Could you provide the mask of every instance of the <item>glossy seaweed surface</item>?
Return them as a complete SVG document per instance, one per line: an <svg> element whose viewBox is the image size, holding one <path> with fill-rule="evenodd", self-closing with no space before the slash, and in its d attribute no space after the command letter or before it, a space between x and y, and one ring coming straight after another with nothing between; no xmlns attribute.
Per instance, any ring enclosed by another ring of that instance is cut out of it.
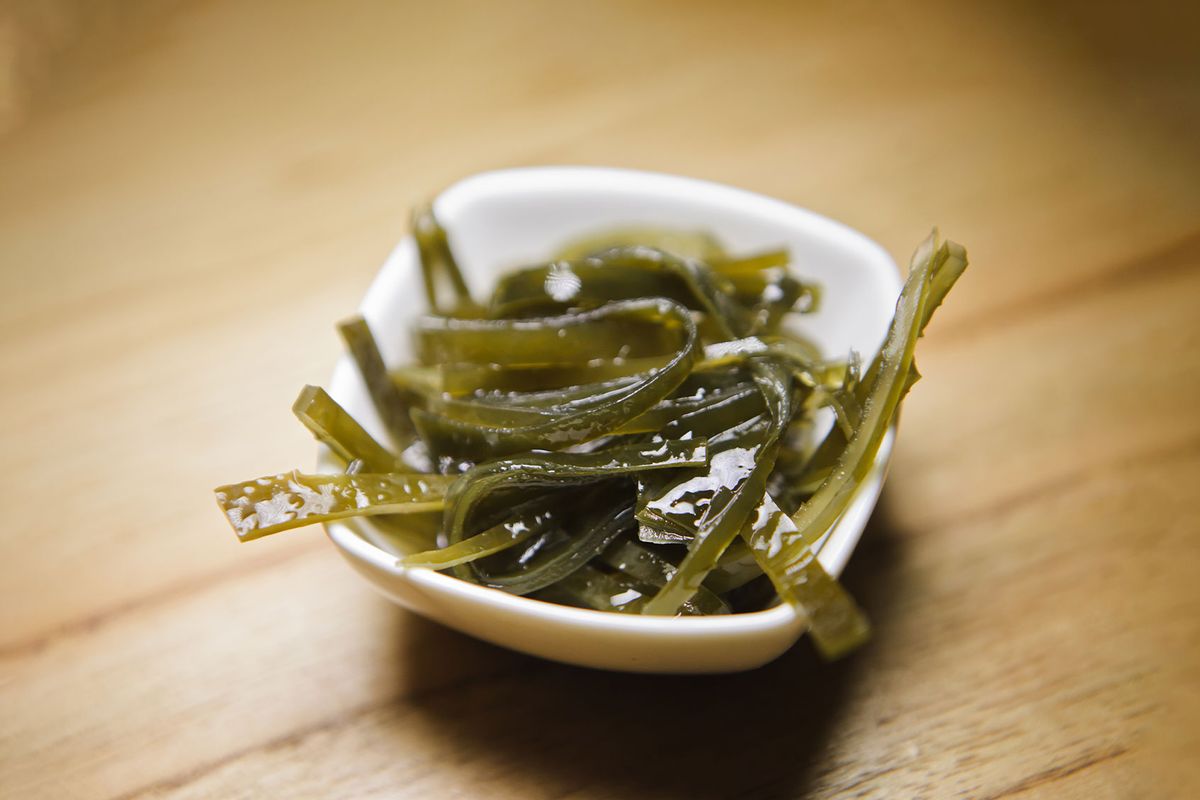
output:
<svg viewBox="0 0 1200 800"><path fill-rule="evenodd" d="M967 264L963 248L932 235L916 250L884 344L865 369L853 352L831 359L788 328L789 316L818 309L820 289L792 273L786 250L732 255L708 234L651 229L604 232L572 244L547 263L515 269L502 277L487 300L471 297L451 249L451 238L427 206L416 210L413 221L429 310L412 325L416 364L386 366L367 322L358 316L338 326L388 434L379 442L321 389L305 386L293 408L298 419L342 462L344 472L327 475L279 474L217 488L217 501L241 540L348 516L368 516L404 542L403 567L436 569L494 589L547 601L618 613L676 615L739 613L783 601L804 609L820 653L836 658L866 641L870 626L853 600L821 566L814 551L864 479L909 387L919 378L913 358L917 338Z"/></svg>

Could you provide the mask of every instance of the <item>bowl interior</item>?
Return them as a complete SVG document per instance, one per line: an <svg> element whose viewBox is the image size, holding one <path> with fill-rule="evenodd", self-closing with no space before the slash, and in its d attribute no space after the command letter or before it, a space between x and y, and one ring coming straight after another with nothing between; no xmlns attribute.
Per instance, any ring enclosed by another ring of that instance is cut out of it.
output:
<svg viewBox="0 0 1200 800"><path fill-rule="evenodd" d="M546 260L565 243L579 236L628 225L710 231L735 253L787 246L798 274L819 283L823 289L821 310L798 318L794 325L833 357L855 350L868 359L878 350L893 313L901 283L893 261L877 244L843 225L785 203L736 189L686 178L606 168L552 167L497 171L469 177L444 191L433 204L473 290L482 297L502 271ZM403 570L395 565L396 547L372 525L362 522L328 525L330 536L357 569L400 603L485 638L522 649L531 649L445 618L449 604L487 601L511 611L507 624L531 615L539 620L609 630L659 632L689 629L772 625L794 637L803 630L794 611L785 607L729 617L679 619L631 616L559 607L482 588L425 570ZM389 364L409 360L409 323L426 308L415 246L408 237L393 251L360 306ZM862 531L880 489L891 446L889 434L872 474L860 489L857 501L827 535L818 557L829 572L839 574ZM343 358L336 367L329 392L375 436L387 440L354 364Z"/></svg>

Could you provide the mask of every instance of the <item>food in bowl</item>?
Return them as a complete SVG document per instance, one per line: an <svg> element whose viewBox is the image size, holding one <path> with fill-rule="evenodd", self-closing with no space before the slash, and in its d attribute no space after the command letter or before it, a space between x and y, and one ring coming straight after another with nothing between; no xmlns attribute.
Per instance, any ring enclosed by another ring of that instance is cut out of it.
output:
<svg viewBox="0 0 1200 800"><path fill-rule="evenodd" d="M500 278L485 303L470 295L445 231L427 206L414 214L414 232L430 311L412 325L416 364L386 365L368 324L359 316L338 326L389 436L381 443L318 387L304 387L293 411L343 467L327 475L281 474L217 488L217 500L241 540L350 516L367 516L404 544L403 567L436 569L484 586L538 600L619 613L678 615L741 613L783 601L804 609L819 652L834 658L864 642L870 629L859 607L814 557L822 538L848 505L917 376L913 360L916 339L967 263L962 247L932 235L917 249L882 348L865 368L853 352L829 357L789 326L791 317L818 308L820 288L793 273L786 250L734 254L706 233L650 229L601 232L571 244L545 263L515 269Z"/></svg>

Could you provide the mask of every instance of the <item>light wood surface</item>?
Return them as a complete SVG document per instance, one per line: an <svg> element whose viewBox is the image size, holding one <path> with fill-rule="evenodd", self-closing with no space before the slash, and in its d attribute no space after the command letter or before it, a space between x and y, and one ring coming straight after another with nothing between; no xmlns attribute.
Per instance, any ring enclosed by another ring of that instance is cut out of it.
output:
<svg viewBox="0 0 1200 800"><path fill-rule="evenodd" d="M223 1L175 4L0 4L7 130L0 138L0 453L0 796L7 798L583 798L818 797L1123 798L1200 796L1200 110L1199 22L1169 6L1001 4L535 3L246 3ZM800 203L865 231L903 261L932 224L968 246L974 264L920 346L923 380L910 395L889 487L845 579L877 625L875 642L847 662L822 665L806 642L759 672L712 678L630 677L556 666L469 640L388 605L355 576L315 529L239 546L211 502L211 486L313 461L313 445L287 411L301 384L324 382L339 348L332 324L353 309L417 200L478 169L541 163L613 164L712 178Z"/></svg>

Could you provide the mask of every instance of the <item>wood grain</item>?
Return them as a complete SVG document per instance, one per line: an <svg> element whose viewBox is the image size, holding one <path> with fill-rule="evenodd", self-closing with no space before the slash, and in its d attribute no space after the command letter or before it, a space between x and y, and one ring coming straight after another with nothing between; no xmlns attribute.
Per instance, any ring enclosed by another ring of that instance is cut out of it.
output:
<svg viewBox="0 0 1200 800"><path fill-rule="evenodd" d="M0 539L0 796L26 798L459 797L649 798L752 797L1188 798L1200 794L1200 509L1200 316L1200 20L1164 3L1126 12L1126 4L1004 4L540 3L340 3L109 4L98 35L70 1L52 4L71 34L43 61L0 145L0 439L6 459ZM969 247L974 266L921 345L922 380L908 400L892 478L846 580L876 621L876 641L846 663L819 664L806 642L763 670L723 678L616 676L546 663L467 639L390 606L357 580L315 530L239 547L210 501L211 485L311 461L312 445L286 411L301 384L323 382L339 349L332 323L353 308L402 228L409 205L477 169L537 163L596 163L662 170L724 181L806 205L864 230L902 260L933 222ZM0 47L34 29L31 4L0 5Z"/></svg>

